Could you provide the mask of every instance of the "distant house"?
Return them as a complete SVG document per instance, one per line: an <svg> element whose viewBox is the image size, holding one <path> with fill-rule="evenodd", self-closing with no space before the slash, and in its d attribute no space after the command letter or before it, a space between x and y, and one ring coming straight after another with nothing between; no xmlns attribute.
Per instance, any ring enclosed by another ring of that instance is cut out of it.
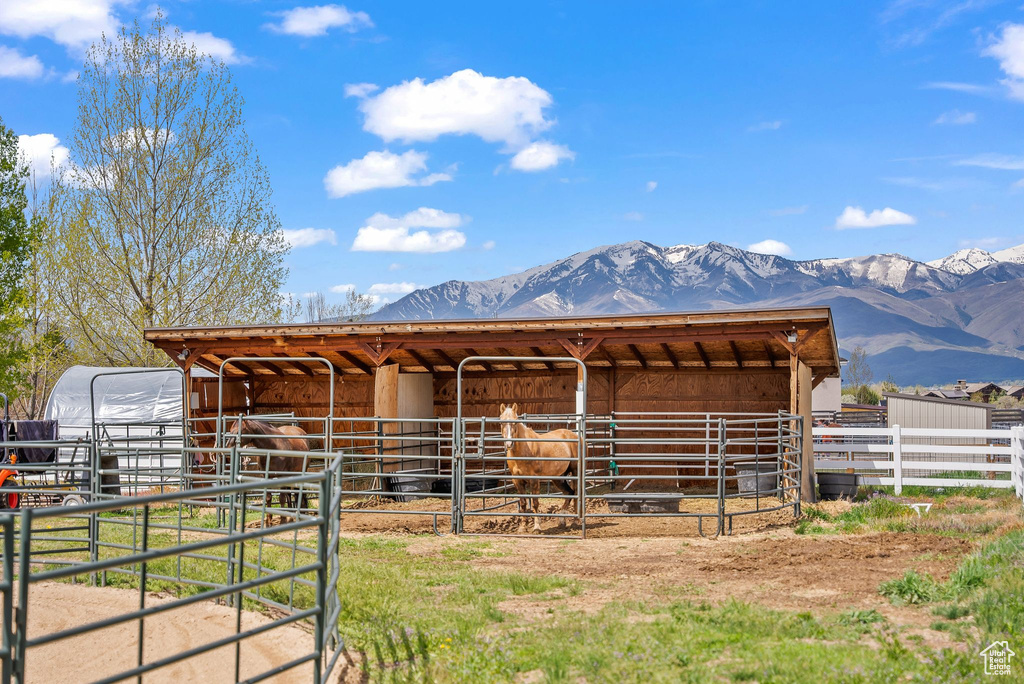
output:
<svg viewBox="0 0 1024 684"><path fill-rule="evenodd" d="M1016 399L1020 400L1024 400L1024 385L1012 385L1010 386L1006 386L1003 388L1006 394L1007 395Z"/></svg>
<svg viewBox="0 0 1024 684"><path fill-rule="evenodd" d="M961 389L967 393L968 397L979 395L987 402L993 394L1000 393L1004 391L1002 387L994 383L986 382L974 382L966 384Z"/></svg>
<svg viewBox="0 0 1024 684"><path fill-rule="evenodd" d="M963 400L968 400L970 395L962 389L951 389L933 388L923 392L920 396L944 399Z"/></svg>

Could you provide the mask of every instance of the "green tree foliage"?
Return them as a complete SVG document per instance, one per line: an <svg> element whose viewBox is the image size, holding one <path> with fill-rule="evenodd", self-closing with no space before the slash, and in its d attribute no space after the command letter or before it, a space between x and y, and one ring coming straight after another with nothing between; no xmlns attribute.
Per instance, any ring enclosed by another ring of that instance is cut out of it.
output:
<svg viewBox="0 0 1024 684"><path fill-rule="evenodd" d="M26 321L22 336L25 352L17 397L14 403L14 413L22 418L39 419L43 417L46 398L59 377L74 361L74 355L67 339L61 310L54 292L56 283L53 276L56 271L52 258L53 228L56 224L50 192L40 193L38 179L34 176L29 180L30 200L28 212L34 243L25 282L28 300L25 311ZM44 188L53 187L47 178Z"/></svg>
<svg viewBox="0 0 1024 684"><path fill-rule="evenodd" d="M27 301L25 282L33 241L33 234L25 213L27 205L26 184L28 177L28 167L18 150L18 141L13 131L5 126L0 118L0 391L10 395L15 393L22 371L21 366L25 357L25 350L20 333L26 325L25 308Z"/></svg>
<svg viewBox="0 0 1024 684"><path fill-rule="evenodd" d="M268 322L282 318L280 290L287 273L283 259L287 250L273 206L268 176L244 129L241 98L224 63L200 53L158 14L147 32L136 24L91 46L78 82L78 113L70 144L70 166L56 179L53 236L50 246L58 282L53 292L64 315L67 334L76 355L83 361L116 365L153 365L168 361L144 341L142 331L150 327Z"/></svg>

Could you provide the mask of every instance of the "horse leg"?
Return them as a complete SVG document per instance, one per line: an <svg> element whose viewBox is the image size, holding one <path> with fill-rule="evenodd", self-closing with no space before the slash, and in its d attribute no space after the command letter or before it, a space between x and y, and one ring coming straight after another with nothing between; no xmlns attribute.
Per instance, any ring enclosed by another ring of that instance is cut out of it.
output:
<svg viewBox="0 0 1024 684"><path fill-rule="evenodd" d="M263 527L265 528L272 526L272 517L270 512L272 500L271 499L271 492L266 488L264 495L264 508L265 510Z"/></svg>
<svg viewBox="0 0 1024 684"><path fill-rule="evenodd" d="M533 497L531 498L534 517L533 518L533 526L534 532L540 533L541 529L539 521L539 515L540 509L539 502L541 486L541 480L530 480L530 487Z"/></svg>
<svg viewBox="0 0 1024 684"><path fill-rule="evenodd" d="M575 492L569 481L560 479L554 479L553 481L557 488L564 494L572 498L565 498L558 512L563 512L569 509L570 505L574 514L576 513L576 505ZM565 518L559 518L559 527L565 527ZM571 476L572 474L567 472L566 475Z"/></svg>
<svg viewBox="0 0 1024 684"><path fill-rule="evenodd" d="M526 532L526 522L525 513L527 509L527 501L523 495L525 491L525 482L520 479L514 479L513 483L516 490L519 495L518 501L519 523L518 531L521 535Z"/></svg>

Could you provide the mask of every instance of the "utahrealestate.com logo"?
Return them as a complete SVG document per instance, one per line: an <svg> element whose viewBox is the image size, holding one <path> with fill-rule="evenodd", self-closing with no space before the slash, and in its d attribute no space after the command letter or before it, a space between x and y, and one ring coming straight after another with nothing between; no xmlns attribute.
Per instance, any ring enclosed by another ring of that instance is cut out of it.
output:
<svg viewBox="0 0 1024 684"><path fill-rule="evenodd" d="M1011 659L1016 653L1011 650L1007 641L996 641L981 651L979 655L984 659L985 663L984 671L986 675L1011 675Z"/></svg>

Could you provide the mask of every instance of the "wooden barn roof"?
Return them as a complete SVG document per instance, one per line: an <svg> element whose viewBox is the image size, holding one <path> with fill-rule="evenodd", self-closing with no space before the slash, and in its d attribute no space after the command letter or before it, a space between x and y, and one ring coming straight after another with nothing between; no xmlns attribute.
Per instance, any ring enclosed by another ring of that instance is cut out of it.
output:
<svg viewBox="0 0 1024 684"><path fill-rule="evenodd" d="M787 368L794 350L819 378L839 373L839 355L829 307L746 310L544 318L447 320L161 328L146 329L145 339L167 353L173 361L187 368L195 364L215 371L228 357L292 357L328 359L339 373L370 374L380 365L398 363L404 371L452 374L461 360L468 356L577 357L593 368L692 370L751 368ZM241 361L225 366L225 375L313 376L329 372L325 364L299 361ZM469 363L468 371L550 372L557 367L572 368L571 364L508 361ZM791 334L796 333L796 344L788 341Z"/></svg>

